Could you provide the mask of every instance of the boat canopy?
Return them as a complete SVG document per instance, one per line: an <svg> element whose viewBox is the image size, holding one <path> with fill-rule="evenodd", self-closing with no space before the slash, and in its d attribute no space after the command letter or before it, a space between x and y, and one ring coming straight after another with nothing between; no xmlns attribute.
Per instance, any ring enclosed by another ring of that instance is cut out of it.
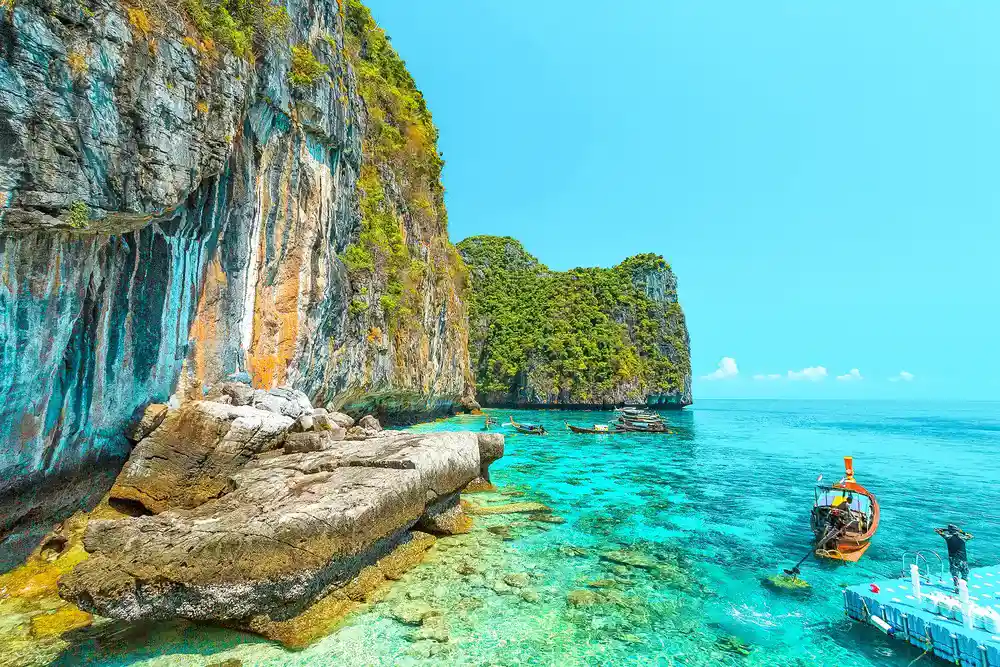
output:
<svg viewBox="0 0 1000 667"><path fill-rule="evenodd" d="M835 507L842 503L845 499L849 501L850 509L856 511L868 514L872 511L872 504L871 499L867 494L852 490L841 488L835 485L822 485L816 487L814 507Z"/></svg>

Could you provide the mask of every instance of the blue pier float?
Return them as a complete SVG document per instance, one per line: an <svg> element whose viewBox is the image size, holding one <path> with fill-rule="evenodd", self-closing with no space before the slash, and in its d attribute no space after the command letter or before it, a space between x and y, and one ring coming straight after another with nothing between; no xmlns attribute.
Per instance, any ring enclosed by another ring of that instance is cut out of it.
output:
<svg viewBox="0 0 1000 667"><path fill-rule="evenodd" d="M890 630L890 636L901 641L906 641L923 650L931 651L937 657L962 667L1000 667L1000 627L995 632L979 627L967 628L963 622L929 610L916 598L909 578L876 581L850 587L844 590L845 613L853 620L872 625L872 616L882 619ZM969 600L980 608L991 608L1000 614L1000 566L972 568L968 582ZM921 592L923 597L933 593L955 596L951 580L936 578L929 582L926 578L921 581ZM878 588L876 593L872 588L872 583Z"/></svg>

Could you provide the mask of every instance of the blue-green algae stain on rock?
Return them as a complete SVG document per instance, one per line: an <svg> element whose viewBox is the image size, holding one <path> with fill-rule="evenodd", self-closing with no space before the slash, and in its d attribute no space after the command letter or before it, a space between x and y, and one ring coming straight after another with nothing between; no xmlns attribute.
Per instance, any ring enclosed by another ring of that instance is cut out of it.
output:
<svg viewBox="0 0 1000 667"><path fill-rule="evenodd" d="M505 457L491 468L499 492L466 495L468 502L491 507L531 502L545 505L551 512L477 515L472 533L440 539L426 561L390 588L385 598L350 618L343 629L296 654L250 636L213 629L166 625L117 645L114 655L99 652L96 641L77 643L55 664L142 665L206 665L236 658L246 665L640 665L794 667L833 665L849 667L906 666L921 653L843 617L842 586L868 582L899 569L903 551L942 548L932 527L954 521L977 535L970 549L972 565L1000 563L1000 530L991 513L1000 501L994 482L1000 471L994 452L1000 444L1000 406L988 404L929 404L834 402L703 401L688 411L664 413L675 434L573 435L562 424L602 422L611 414L598 412L514 412L515 419L541 421L550 432L546 437L507 434ZM812 593L805 597L772 590L762 581L794 563L809 547L808 517L816 474L838 475L846 453L854 454L857 473L882 501L883 526L860 566L835 566L810 560L802 568ZM459 417L414 427L418 431L480 429L484 417ZM500 421L510 413L490 411Z"/></svg>

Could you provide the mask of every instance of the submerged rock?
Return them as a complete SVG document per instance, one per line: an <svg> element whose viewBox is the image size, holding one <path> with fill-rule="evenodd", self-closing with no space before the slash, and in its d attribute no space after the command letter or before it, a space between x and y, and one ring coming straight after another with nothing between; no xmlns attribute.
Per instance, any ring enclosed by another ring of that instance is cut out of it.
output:
<svg viewBox="0 0 1000 667"><path fill-rule="evenodd" d="M740 656L747 656L751 654L753 647L737 637L731 636L727 636L718 638L715 644L716 648L727 653Z"/></svg>
<svg viewBox="0 0 1000 667"><path fill-rule="evenodd" d="M463 493L489 493L497 491L497 487L491 483L481 478L477 478L471 482L463 489Z"/></svg>
<svg viewBox="0 0 1000 667"><path fill-rule="evenodd" d="M484 506L470 503L468 508L470 513L476 515L490 515L520 513L532 514L536 513L551 512L551 508L543 504L534 502L523 502L498 505Z"/></svg>
<svg viewBox="0 0 1000 667"><path fill-rule="evenodd" d="M432 536L418 531L413 531L409 540L378 561L376 565L388 580L398 580L407 572L421 562L426 551L433 545L436 539Z"/></svg>
<svg viewBox="0 0 1000 667"><path fill-rule="evenodd" d="M423 515L417 525L419 529L438 535L455 535L467 533L471 530L473 524L472 520L465 512L460 503L460 497L457 492L443 497L428 505Z"/></svg>
<svg viewBox="0 0 1000 667"><path fill-rule="evenodd" d="M589 590L582 589L571 591L567 595L567 605L574 607L583 607L595 605L599 602L599 596L594 592Z"/></svg>
<svg viewBox="0 0 1000 667"><path fill-rule="evenodd" d="M275 620L266 615L257 616L240 625L258 634L292 649L303 649L334 630L350 612L358 607L357 603L338 595L331 595L321 599L297 616L284 620Z"/></svg>
<svg viewBox="0 0 1000 667"><path fill-rule="evenodd" d="M82 611L71 605L65 605L50 613L42 614L32 617L30 623L32 637L37 639L54 636L58 636L73 630L88 627L93 621L92 615Z"/></svg>
<svg viewBox="0 0 1000 667"><path fill-rule="evenodd" d="M513 539L512 530L511 526L504 524L502 525L487 527L487 532L500 537L504 540L509 540Z"/></svg>
<svg viewBox="0 0 1000 667"><path fill-rule="evenodd" d="M419 625L426 618L432 616L440 616L440 612L424 602L420 601L409 601L403 603L391 611L390 614L393 618L402 623L410 625Z"/></svg>
<svg viewBox="0 0 1000 667"><path fill-rule="evenodd" d="M514 588L502 580L499 580L494 582L492 586L492 590L499 595L508 595L514 593Z"/></svg>
<svg viewBox="0 0 1000 667"><path fill-rule="evenodd" d="M508 586L519 589L524 588L529 585L531 580L529 575L524 573L513 573L505 576L503 580Z"/></svg>
<svg viewBox="0 0 1000 667"><path fill-rule="evenodd" d="M599 556L603 559L618 564L641 569L654 570L660 567L660 563L650 556L641 552L630 550L618 550L603 552Z"/></svg>
<svg viewBox="0 0 1000 667"><path fill-rule="evenodd" d="M449 641L449 631L444 618L438 614L431 616L425 616L421 623L421 627L416 631L407 636L411 641L418 642L426 640L442 643Z"/></svg>
<svg viewBox="0 0 1000 667"><path fill-rule="evenodd" d="M809 595L812 590L810 584L801 578L784 574L778 574L765 577L762 581L763 585L768 588L777 592L799 595Z"/></svg>
<svg viewBox="0 0 1000 667"><path fill-rule="evenodd" d="M588 552L586 548L570 545L561 545L558 549L559 553L565 556L574 557L585 557Z"/></svg>
<svg viewBox="0 0 1000 667"><path fill-rule="evenodd" d="M243 662L236 658L231 658L218 662L208 663L205 667L243 667Z"/></svg>
<svg viewBox="0 0 1000 667"><path fill-rule="evenodd" d="M482 569L472 564L467 561L464 561L455 567L456 571L463 576L469 576L481 573Z"/></svg>
<svg viewBox="0 0 1000 667"><path fill-rule="evenodd" d="M477 597L464 597L457 603L457 608L461 611L467 612L482 608L484 604L483 600Z"/></svg>

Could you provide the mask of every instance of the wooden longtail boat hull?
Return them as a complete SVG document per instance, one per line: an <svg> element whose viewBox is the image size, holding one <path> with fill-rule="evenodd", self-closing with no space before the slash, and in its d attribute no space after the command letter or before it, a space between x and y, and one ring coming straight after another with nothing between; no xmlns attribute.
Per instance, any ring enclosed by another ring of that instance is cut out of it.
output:
<svg viewBox="0 0 1000 667"><path fill-rule="evenodd" d="M621 430L631 432L669 433L670 431L666 424L661 420L635 420L634 419L620 419L615 423Z"/></svg>
<svg viewBox="0 0 1000 667"><path fill-rule="evenodd" d="M588 428L575 426L568 423L566 425L571 432L583 434L613 434L623 432L622 430L616 427L610 427L603 430L599 430L595 428Z"/></svg>
<svg viewBox="0 0 1000 667"><path fill-rule="evenodd" d="M521 424L515 421L511 415L510 420L511 426L520 433L535 435L543 435L547 433L544 427L540 425L533 425Z"/></svg>
<svg viewBox="0 0 1000 667"><path fill-rule="evenodd" d="M858 545L854 545L838 544L837 550L829 550L817 549L815 553L818 557L847 562L858 562L871 545L870 541Z"/></svg>
<svg viewBox="0 0 1000 667"><path fill-rule="evenodd" d="M824 544L819 542L829 528L829 506L814 505L811 515L811 526L816 538L815 553L818 557L845 562L858 562L871 545L871 541L878 529L880 518L880 508L876 496L855 480L853 474L853 457L845 457L845 478L839 482L828 487L832 492L841 493L844 497L859 496L866 498L870 504L870 510L867 514L852 512L853 521L845 531L830 543ZM864 524L857 519L863 516Z"/></svg>

